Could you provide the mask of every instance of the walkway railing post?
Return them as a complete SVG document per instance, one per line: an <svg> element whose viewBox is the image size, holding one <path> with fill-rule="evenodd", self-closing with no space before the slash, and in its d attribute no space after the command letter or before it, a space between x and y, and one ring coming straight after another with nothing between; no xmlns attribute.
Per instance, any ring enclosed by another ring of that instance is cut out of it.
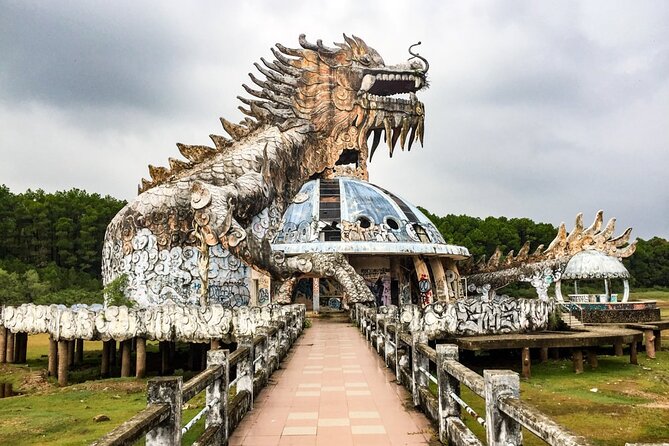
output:
<svg viewBox="0 0 669 446"><path fill-rule="evenodd" d="M254 352L253 337L249 336L245 336L238 339L238 348L248 348L249 352L248 356L237 363L237 374L238 380L236 388L237 388L237 394L244 390L248 391L250 394L250 409L253 409L254 392L253 385L255 375L254 370L254 363L255 357Z"/></svg>
<svg viewBox="0 0 669 446"><path fill-rule="evenodd" d="M391 355L395 357L396 343L394 347L393 344L389 328L394 328L395 330L391 330L396 333L396 326L394 323L387 319L384 328L385 335L384 338L385 343L384 348L384 356L386 367L390 367L390 359Z"/></svg>
<svg viewBox="0 0 669 446"><path fill-rule="evenodd" d="M149 380L148 385L148 404L154 404L159 403L168 404L170 408L170 415L160 424L146 434L146 446L180 445L182 436L181 423L182 397L182 390L183 384L182 377L179 376L175 377L159 377Z"/></svg>
<svg viewBox="0 0 669 446"><path fill-rule="evenodd" d="M412 333L412 352L411 350L412 358L412 393L414 405L419 407L420 403L420 387L428 387L428 379L420 369L429 370L429 359L424 357L417 348L420 343L427 343L428 339L426 334L420 332L418 333Z"/></svg>
<svg viewBox="0 0 669 446"><path fill-rule="evenodd" d="M520 423L501 411L498 403L501 398L512 398L519 399L520 395L520 383L518 374L509 370L484 370L484 390L486 406L486 437L488 446L518 446L522 445L522 432Z"/></svg>
<svg viewBox="0 0 669 446"><path fill-rule="evenodd" d="M380 354L381 344L381 340L383 336L383 331L380 326L381 325L380 321L385 321L385 316L382 314L377 314L375 317L375 335L376 333L375 342L376 350L378 354Z"/></svg>
<svg viewBox="0 0 669 446"><path fill-rule="evenodd" d="M228 429L229 425L227 412L228 402L229 368L228 358L229 350L211 350L207 352L207 367L216 366L220 365L223 369L221 378L217 379L206 388L206 405L211 408L207 414L205 422L205 428L215 425L222 426L215 440L215 444L226 444L228 439Z"/></svg>
<svg viewBox="0 0 669 446"><path fill-rule="evenodd" d="M437 364L438 395L439 401L439 438L442 443L448 444L448 418L453 417L460 418L460 414L459 407L452 395L453 394L460 396L459 381L446 372L445 361L450 360L458 361L459 357L457 345L449 344L436 344Z"/></svg>

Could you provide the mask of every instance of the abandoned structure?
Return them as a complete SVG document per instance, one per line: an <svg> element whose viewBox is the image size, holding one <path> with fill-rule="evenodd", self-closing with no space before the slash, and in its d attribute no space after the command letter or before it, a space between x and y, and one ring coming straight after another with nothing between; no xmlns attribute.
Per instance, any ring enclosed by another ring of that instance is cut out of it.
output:
<svg viewBox="0 0 669 446"><path fill-rule="evenodd" d="M411 147L415 139L422 143L424 128L424 107L414 94L426 86L427 61L415 52L407 62L387 66L379 53L359 38L344 36L345 42L331 48L321 42L309 43L303 34L299 40L301 48L295 49L278 44L273 51L275 59L256 66L266 79L250 78L261 90L243 86L253 99L241 98L247 117L238 125L222 119L223 127L232 139L211 134L215 147L177 145L185 160L170 159L170 168L149 166L152 181L142 180L138 197L119 212L107 228L103 253L103 280L107 283L124 274L129 277L128 296L143 307L170 302L205 305L211 302L238 304L249 300L251 274L242 263L273 278L275 302L288 302L296 277L305 275L334 279L341 285L350 301L371 302L375 297L341 253L315 252L288 256L272 251L270 243L278 229L281 217L302 186L311 178L331 178L342 171L363 179L367 178L367 160L377 148L383 133L391 155L396 145ZM392 97L402 93L409 94L409 99ZM372 148L368 148L367 139L373 136Z"/></svg>
<svg viewBox="0 0 669 446"><path fill-rule="evenodd" d="M306 183L286 211L271 248L287 257L307 253L344 253L357 273L362 276L374 295L378 305L419 303L425 305L437 300L447 301L464 295L455 261L469 258L469 251L464 247L446 244L438 230L417 207L380 187L353 177L342 176L331 179L312 180ZM315 280L313 287L310 279L299 282L296 291L309 307L312 301L316 310L320 304L338 309L345 298L344 290L331 280Z"/></svg>

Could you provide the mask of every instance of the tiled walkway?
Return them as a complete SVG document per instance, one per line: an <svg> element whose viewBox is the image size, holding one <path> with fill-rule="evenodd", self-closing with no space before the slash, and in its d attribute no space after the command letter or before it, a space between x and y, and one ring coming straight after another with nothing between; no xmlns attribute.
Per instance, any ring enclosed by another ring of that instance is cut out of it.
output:
<svg viewBox="0 0 669 446"><path fill-rule="evenodd" d="M257 397L253 410L247 414L231 437L229 444L249 446L294 445L410 445L427 444L434 433L426 417L411 408L409 392L394 382L394 377L377 354L368 345L355 327L349 323L329 321L325 319L313 319L313 326L305 330L278 371L271 377L271 382Z"/></svg>

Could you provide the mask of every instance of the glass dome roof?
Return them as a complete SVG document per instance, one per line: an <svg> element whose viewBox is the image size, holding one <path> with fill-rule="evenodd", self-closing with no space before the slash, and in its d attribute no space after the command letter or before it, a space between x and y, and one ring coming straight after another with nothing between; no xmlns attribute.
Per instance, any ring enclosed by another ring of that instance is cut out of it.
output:
<svg viewBox="0 0 669 446"><path fill-rule="evenodd" d="M418 208L393 194L373 184L353 178L341 177L333 179L311 180L304 185L284 214L280 228L273 241L272 248L288 254L296 254L308 252L332 252L366 254L397 254L410 255L417 254L447 256L462 260L470 256L466 247L446 244L438 230Z"/></svg>

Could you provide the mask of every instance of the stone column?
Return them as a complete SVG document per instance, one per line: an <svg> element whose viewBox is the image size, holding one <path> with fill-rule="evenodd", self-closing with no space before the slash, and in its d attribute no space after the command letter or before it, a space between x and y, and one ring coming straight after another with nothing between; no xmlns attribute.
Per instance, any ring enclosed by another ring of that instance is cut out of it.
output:
<svg viewBox="0 0 669 446"><path fill-rule="evenodd" d="M529 379L531 376L531 363L530 348L525 346L522 350L522 374L523 378Z"/></svg>
<svg viewBox="0 0 669 446"><path fill-rule="evenodd" d="M460 414L459 406L451 394L460 395L459 382L445 371L445 361L450 360L458 361L458 349L457 345L447 344L436 344L437 362L438 395L439 403L439 417L438 421L439 431L439 438L442 443L448 444L448 435L447 430L448 422L448 418L452 417L459 418Z"/></svg>
<svg viewBox="0 0 669 446"><path fill-rule="evenodd" d="M6 349L6 363L15 363L15 334L8 330L7 334Z"/></svg>
<svg viewBox="0 0 669 446"><path fill-rule="evenodd" d="M313 311L317 313L320 311L320 279L318 278L313 278L312 290L313 300Z"/></svg>
<svg viewBox="0 0 669 446"><path fill-rule="evenodd" d="M111 346L111 341L103 341L103 347L101 361L101 377L108 377L110 373Z"/></svg>
<svg viewBox="0 0 669 446"><path fill-rule="evenodd" d="M84 353L84 340L82 339L77 339L76 341L75 362L77 364L81 364L83 363Z"/></svg>
<svg viewBox="0 0 669 446"><path fill-rule="evenodd" d="M176 377L160 377L149 380L148 385L148 404L165 403L170 406L170 411L169 415L162 423L146 434L146 446L180 445L182 437L181 429L182 407L182 390L183 384L182 377L178 376Z"/></svg>
<svg viewBox="0 0 669 446"><path fill-rule="evenodd" d="M54 340L52 336L50 336L49 343L48 369L48 376L57 376L58 360L58 343Z"/></svg>
<svg viewBox="0 0 669 446"><path fill-rule="evenodd" d="M68 356L70 341L64 340L58 340L58 384L61 386L66 386L68 382L69 354Z"/></svg>
<svg viewBox="0 0 669 446"><path fill-rule="evenodd" d="M441 259L434 257L430 257L429 262L430 262L430 266L434 275L434 279L435 287L434 292L436 300L445 301L449 302L449 297L448 292L445 271Z"/></svg>
<svg viewBox="0 0 669 446"><path fill-rule="evenodd" d="M432 303L433 299L432 283L429 271L425 262L419 256L414 256L413 260L419 285L419 296L422 301L418 304L422 307Z"/></svg>
<svg viewBox="0 0 669 446"><path fill-rule="evenodd" d="M0 364L5 363L7 358L6 354L7 346L8 331L4 326L0 325Z"/></svg>
<svg viewBox="0 0 669 446"><path fill-rule="evenodd" d="M122 357L121 362L121 377L129 377L131 372L131 340L129 339L121 342Z"/></svg>
<svg viewBox="0 0 669 446"><path fill-rule="evenodd" d="M210 350L207 355L206 367L218 365L223 366L223 371L222 376L207 387L206 392L206 404L214 407L207 413L207 417L205 421L205 429L212 425L221 425L219 436L215 440L215 444L227 444L228 436L228 417L227 413L228 403L229 367L228 356L229 350ZM214 404L215 400L219 402Z"/></svg>
<svg viewBox="0 0 669 446"><path fill-rule="evenodd" d="M146 338L137 337L136 340L136 378L140 379L145 377L146 369Z"/></svg>
<svg viewBox="0 0 669 446"><path fill-rule="evenodd" d="M486 404L486 437L488 446L522 446L522 432L520 423L499 410L498 404L499 398L511 398L518 399L520 395L520 387L518 374L509 370L484 370L484 392Z"/></svg>

